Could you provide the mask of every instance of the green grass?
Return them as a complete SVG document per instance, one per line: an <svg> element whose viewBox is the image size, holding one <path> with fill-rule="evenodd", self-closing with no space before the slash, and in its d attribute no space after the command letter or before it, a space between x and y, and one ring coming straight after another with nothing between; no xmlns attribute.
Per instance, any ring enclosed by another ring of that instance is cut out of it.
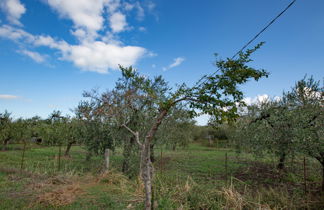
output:
<svg viewBox="0 0 324 210"><path fill-rule="evenodd" d="M153 181L155 204L157 209L218 209L233 209L240 199L244 200L244 209L255 209L263 205L273 208L292 209L305 206L306 197L303 192L303 179L300 161L295 164L295 168L281 175L274 169L274 163L271 157L262 158L262 161L256 161L250 154L243 154L239 156L234 152L228 149L218 149L195 143L175 151L162 149L162 161L159 147L155 149L156 160L155 164L155 177ZM0 152L0 209L124 209L128 207L132 209L142 209L141 192L136 177L130 180L121 174L122 153L120 148L111 155L111 164L112 172L106 177L100 177L103 165L103 157L95 156L89 161L85 160L86 152L81 146L74 146L71 150L71 158L62 158L60 171L58 168L58 147L44 147L37 145L29 145L25 153L24 169L20 171L22 152L21 145L9 145L9 151ZM62 206L55 206L42 202L42 195L62 190L69 186L79 186L81 194L77 192L72 202ZM319 165L309 159L308 183L313 190L318 188L320 179ZM323 200L316 197L310 192L307 198L312 203L306 205L315 205L317 209ZM224 162L227 153L227 168ZM116 181L110 183L111 179ZM62 152L66 149L62 147Z"/></svg>

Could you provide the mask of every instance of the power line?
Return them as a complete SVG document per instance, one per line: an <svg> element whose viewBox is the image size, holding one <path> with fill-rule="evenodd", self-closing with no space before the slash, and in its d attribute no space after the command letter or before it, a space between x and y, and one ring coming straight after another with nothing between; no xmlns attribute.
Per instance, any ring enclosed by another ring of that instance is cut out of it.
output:
<svg viewBox="0 0 324 210"><path fill-rule="evenodd" d="M235 54L232 56L232 60L233 59L239 54L249 45L255 40L265 31L281 16L297 1L295 0L293 0L288 6L273 19L258 33L249 41ZM206 77L202 77L195 85L194 87L199 85L202 84L201 81L206 80L207 80ZM211 74L210 75L210 76L214 76L219 70L218 70Z"/></svg>
<svg viewBox="0 0 324 210"><path fill-rule="evenodd" d="M287 7L272 20L257 34L247 43L231 58L233 59L235 57L241 52L250 44L269 27L282 15L297 1L295 0L293 0Z"/></svg>

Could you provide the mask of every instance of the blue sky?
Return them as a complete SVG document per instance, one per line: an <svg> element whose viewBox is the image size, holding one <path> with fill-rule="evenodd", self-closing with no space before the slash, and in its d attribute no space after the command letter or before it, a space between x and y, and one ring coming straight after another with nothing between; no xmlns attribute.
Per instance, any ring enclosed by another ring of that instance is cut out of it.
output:
<svg viewBox="0 0 324 210"><path fill-rule="evenodd" d="M141 73L150 76L162 74L171 85L184 82L189 85L193 84L203 75L215 71L213 54L217 53L223 58L230 57L291 2L287 0L274 0L270 1L252 0L144 0L140 1L130 0L80 0L76 1L62 0L0 0L0 111L9 110L16 117L30 117L36 115L47 117L55 108L70 114L70 109L75 107L82 98L82 91L94 88L107 89L112 88L120 73L117 69L118 64L135 66ZM271 73L269 78L257 82L252 82L242 87L250 101L259 95L278 96L306 74L312 75L318 80L323 79L324 65L324 1L318 0L298 1L275 23L253 43L251 47L261 41L267 42L253 57L253 66L265 69Z"/></svg>

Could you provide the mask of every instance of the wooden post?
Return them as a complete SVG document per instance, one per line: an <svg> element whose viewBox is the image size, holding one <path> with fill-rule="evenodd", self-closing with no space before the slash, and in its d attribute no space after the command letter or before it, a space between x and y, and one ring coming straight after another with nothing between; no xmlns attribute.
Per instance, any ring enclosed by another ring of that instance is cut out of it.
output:
<svg viewBox="0 0 324 210"><path fill-rule="evenodd" d="M25 140L24 139L24 144L22 156L21 161L21 165L20 170L22 173L23 168L24 160L25 155L26 145L27 144Z"/></svg>
<svg viewBox="0 0 324 210"><path fill-rule="evenodd" d="M209 143L210 148L212 145L211 135L208 135Z"/></svg>
<svg viewBox="0 0 324 210"><path fill-rule="evenodd" d="M226 185L228 182L228 160L227 151L225 154L225 171L226 181Z"/></svg>
<svg viewBox="0 0 324 210"><path fill-rule="evenodd" d="M307 177L307 175L306 171L307 173L306 164L306 159L304 156L303 162L304 176L304 191L306 196L307 192L307 179L306 181Z"/></svg>
<svg viewBox="0 0 324 210"><path fill-rule="evenodd" d="M162 148L163 149L161 144L160 158L160 167L161 177L162 175L163 170L162 166L163 167L162 162L163 158L162 160L163 157L162 154L163 156L162 152Z"/></svg>
<svg viewBox="0 0 324 210"><path fill-rule="evenodd" d="M109 169L110 159L109 155L110 151L107 147L105 150L104 159L105 157L105 171L107 172Z"/></svg>
<svg viewBox="0 0 324 210"><path fill-rule="evenodd" d="M58 171L60 171L61 165L61 144L59 144L59 148L58 161Z"/></svg>

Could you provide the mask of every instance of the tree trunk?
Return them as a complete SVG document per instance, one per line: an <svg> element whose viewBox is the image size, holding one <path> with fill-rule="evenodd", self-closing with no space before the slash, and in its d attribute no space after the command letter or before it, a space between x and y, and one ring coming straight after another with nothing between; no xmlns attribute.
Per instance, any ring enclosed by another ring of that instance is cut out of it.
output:
<svg viewBox="0 0 324 210"><path fill-rule="evenodd" d="M279 164L277 165L277 169L281 170L284 169L284 166L286 155L285 153L282 153L279 160Z"/></svg>
<svg viewBox="0 0 324 210"><path fill-rule="evenodd" d="M152 179L154 174L153 171L153 166L150 159L151 152L150 147L151 149L151 143L156 133L158 128L161 124L163 119L164 119L168 112L169 111L165 109L160 111L159 116L156 118L155 122L147 134L145 138L144 144L142 145L141 158L141 174L145 189L145 210L151 210L152 208Z"/></svg>
<svg viewBox="0 0 324 210"><path fill-rule="evenodd" d="M324 153L319 156L315 157L320 163L322 167L322 182L321 191L324 192L324 156L321 155L324 155Z"/></svg>
<svg viewBox="0 0 324 210"><path fill-rule="evenodd" d="M324 191L324 161L321 163L322 167L322 186L321 189L323 193Z"/></svg>
<svg viewBox="0 0 324 210"><path fill-rule="evenodd" d="M58 171L60 171L61 165L61 143L59 146L58 162Z"/></svg>
<svg viewBox="0 0 324 210"><path fill-rule="evenodd" d="M110 150L107 148L106 147L104 156L105 160L105 171L107 172L109 169L110 157L109 156Z"/></svg>
<svg viewBox="0 0 324 210"><path fill-rule="evenodd" d="M142 179L144 183L145 191L145 209L147 210L151 210L152 208L152 178L153 174L150 158L150 146L149 144L145 144L144 146L143 144L142 157L142 174L141 172ZM149 141L146 142L149 143Z"/></svg>
<svg viewBox="0 0 324 210"><path fill-rule="evenodd" d="M86 157L86 161L90 161L92 156L92 153L91 152L87 152Z"/></svg>
<svg viewBox="0 0 324 210"><path fill-rule="evenodd" d="M130 175L130 163L132 151L135 144L135 140L133 136L125 141L123 154L124 160L123 158L122 171L123 173L128 175L129 177Z"/></svg>
<svg viewBox="0 0 324 210"><path fill-rule="evenodd" d="M154 144L151 144L150 147L150 153L151 151L150 155L150 159L153 164L155 161L154 148Z"/></svg>
<svg viewBox="0 0 324 210"><path fill-rule="evenodd" d="M65 152L64 156L68 157L69 155L70 157L69 153L72 146L72 145L76 143L75 139L74 141L72 141L68 142Z"/></svg>
<svg viewBox="0 0 324 210"><path fill-rule="evenodd" d="M178 145L174 144L172 146L172 150L175 151L176 150L176 146Z"/></svg>
<svg viewBox="0 0 324 210"><path fill-rule="evenodd" d="M2 151L6 151L7 150L7 146L9 142L10 139L5 139L3 142L3 144Z"/></svg>

